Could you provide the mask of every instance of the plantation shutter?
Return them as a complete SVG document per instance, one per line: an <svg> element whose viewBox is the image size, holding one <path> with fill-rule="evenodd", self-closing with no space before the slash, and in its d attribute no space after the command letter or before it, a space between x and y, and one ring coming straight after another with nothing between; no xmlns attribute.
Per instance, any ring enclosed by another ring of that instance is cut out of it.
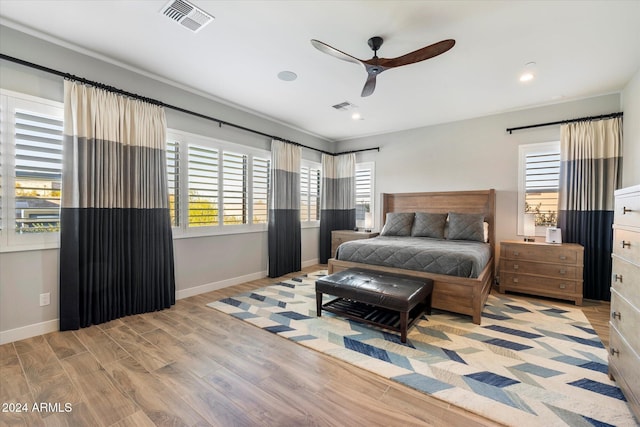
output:
<svg viewBox="0 0 640 427"><path fill-rule="evenodd" d="M59 231L60 217L60 200L62 157L62 139L63 121L58 118L16 108L14 116L15 124L15 150L14 154L15 166L15 232L20 233L30 233Z"/></svg>
<svg viewBox="0 0 640 427"><path fill-rule="evenodd" d="M252 176L253 196L253 224L266 224L268 217L268 204L269 180L269 176L270 160L262 158L254 157L253 160L253 172Z"/></svg>
<svg viewBox="0 0 640 427"><path fill-rule="evenodd" d="M248 156L240 154L225 151L223 154L223 224L248 224L247 186L247 164Z"/></svg>
<svg viewBox="0 0 640 427"><path fill-rule="evenodd" d="M218 214L218 180L219 154L218 150L195 145L188 145L188 184L189 210L188 208L189 227L217 225L219 223Z"/></svg>
<svg viewBox="0 0 640 427"><path fill-rule="evenodd" d="M539 212L544 213L557 211L559 184L560 156L559 150L558 152L536 153L531 153L526 155L525 160L526 169L525 182L525 200L531 209L539 208Z"/></svg>

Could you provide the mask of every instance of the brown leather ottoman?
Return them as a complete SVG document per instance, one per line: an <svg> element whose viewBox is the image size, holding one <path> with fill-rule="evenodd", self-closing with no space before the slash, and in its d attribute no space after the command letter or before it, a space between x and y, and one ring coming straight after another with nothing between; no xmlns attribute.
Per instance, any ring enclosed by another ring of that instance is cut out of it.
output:
<svg viewBox="0 0 640 427"><path fill-rule="evenodd" d="M406 343L407 331L424 311L431 315L431 298L433 287L433 280L397 275L356 268L352 268L323 277L316 281L317 316L321 316L322 309L342 316L395 331L401 333L401 342ZM322 293L338 297L322 305Z"/></svg>

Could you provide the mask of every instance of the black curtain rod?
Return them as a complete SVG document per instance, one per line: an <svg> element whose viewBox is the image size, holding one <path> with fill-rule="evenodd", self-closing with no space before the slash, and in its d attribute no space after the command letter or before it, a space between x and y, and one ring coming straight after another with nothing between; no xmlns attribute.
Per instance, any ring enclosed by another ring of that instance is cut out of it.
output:
<svg viewBox="0 0 640 427"><path fill-rule="evenodd" d="M565 120L524 126L511 128L507 128L506 130L510 135L514 131L532 128L562 124L584 121L590 121L606 119L611 118L622 117L624 112L616 112L603 115L586 117Z"/></svg>
<svg viewBox="0 0 640 427"><path fill-rule="evenodd" d="M337 153L332 153L327 151L304 145L300 143L269 134L229 122L199 113L179 107L171 105L155 99L146 97L104 84L99 82L93 81L67 73L33 63L1 53L0 58L9 61L32 68L62 77L66 79L76 81L135 99L141 100L148 103L160 106L218 123L220 127L223 125L228 126L273 139L281 141L326 154L334 156L345 154L375 150L380 151L379 147L370 148Z"/></svg>

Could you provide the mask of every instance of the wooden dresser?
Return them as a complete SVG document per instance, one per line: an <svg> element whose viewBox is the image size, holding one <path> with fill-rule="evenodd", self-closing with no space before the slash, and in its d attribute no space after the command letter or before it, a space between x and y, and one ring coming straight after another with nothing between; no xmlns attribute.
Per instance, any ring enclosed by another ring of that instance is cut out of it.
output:
<svg viewBox="0 0 640 427"><path fill-rule="evenodd" d="M576 305L582 305L583 295L583 247L578 244L552 244L536 242L512 241L501 241L500 254L499 292L511 291L528 294L574 301Z"/></svg>
<svg viewBox="0 0 640 427"><path fill-rule="evenodd" d="M378 232L364 231L342 230L335 230L331 232L331 257L335 257L336 251L339 245L347 241L377 237L379 234Z"/></svg>
<svg viewBox="0 0 640 427"><path fill-rule="evenodd" d="M640 422L640 185L616 191L615 196L614 232L612 261L611 300L609 367L609 376L616 381L626 397L636 417Z"/></svg>

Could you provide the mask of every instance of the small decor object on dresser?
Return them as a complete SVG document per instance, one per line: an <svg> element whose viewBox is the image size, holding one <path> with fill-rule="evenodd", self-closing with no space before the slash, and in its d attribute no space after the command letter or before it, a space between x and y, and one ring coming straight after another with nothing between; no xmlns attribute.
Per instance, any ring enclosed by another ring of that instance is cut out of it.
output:
<svg viewBox="0 0 640 427"><path fill-rule="evenodd" d="M580 244L509 241L502 241L501 246L499 285L499 292L512 291L521 293L574 301L576 305L582 305L583 295L583 255L584 249Z"/></svg>
<svg viewBox="0 0 640 427"><path fill-rule="evenodd" d="M614 236L613 241L611 292L609 375L618 383L638 421L640 420L640 336L638 329L640 322L640 185L616 191L613 232Z"/></svg>

